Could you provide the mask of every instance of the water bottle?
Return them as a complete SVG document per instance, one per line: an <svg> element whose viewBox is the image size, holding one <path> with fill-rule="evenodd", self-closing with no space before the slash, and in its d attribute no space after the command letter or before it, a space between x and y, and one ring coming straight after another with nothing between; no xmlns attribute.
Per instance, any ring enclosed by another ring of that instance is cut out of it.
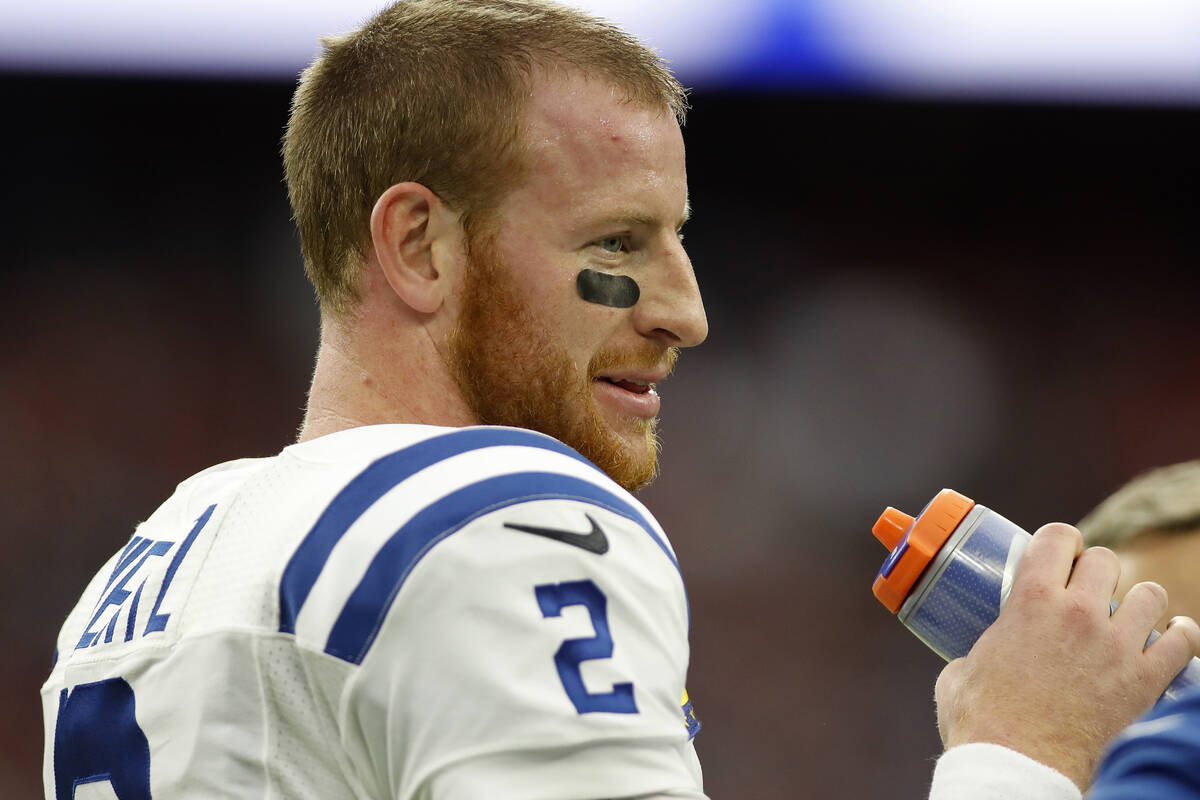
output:
<svg viewBox="0 0 1200 800"><path fill-rule="evenodd" d="M942 489L915 518L889 506L873 526L873 533L890 551L873 584L873 593L909 630L947 661L966 655L979 636L997 618L1009 595L1016 569L1031 535L999 514L950 489ZM1193 658L1162 694L1171 699L1189 687L1200 685L1200 659ZM1153 631L1147 645L1159 636Z"/></svg>

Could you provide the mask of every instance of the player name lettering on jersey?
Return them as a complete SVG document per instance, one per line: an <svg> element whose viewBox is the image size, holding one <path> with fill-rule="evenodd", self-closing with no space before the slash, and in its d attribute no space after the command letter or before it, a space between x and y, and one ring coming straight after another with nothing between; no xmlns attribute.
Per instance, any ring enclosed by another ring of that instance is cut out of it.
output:
<svg viewBox="0 0 1200 800"><path fill-rule="evenodd" d="M124 617L125 623L121 641L130 642L137 634L138 611L142 603L143 590L151 579L161 574L160 587L144 627L141 631L141 636L164 630L171 614L162 610L163 601L175 575L196 537L210 519L215 508L215 504L207 508L181 543L157 540L134 536L121 554L110 576L92 617L75 647L79 650L114 641L117 631L118 620ZM174 554L162 574L160 561L174 550ZM137 589L131 588L136 583Z"/></svg>

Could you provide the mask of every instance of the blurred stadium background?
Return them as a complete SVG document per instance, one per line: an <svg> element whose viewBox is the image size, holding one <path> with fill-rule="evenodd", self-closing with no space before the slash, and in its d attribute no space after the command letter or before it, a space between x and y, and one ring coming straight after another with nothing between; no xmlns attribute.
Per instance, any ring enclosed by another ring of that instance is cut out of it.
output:
<svg viewBox="0 0 1200 800"><path fill-rule="evenodd" d="M1197 291L1200 262L1200 6L1181 0L975 3L964 0L765 0L713 3L579 2L630 27L671 60L694 91L687 136L694 217L686 239L707 299L712 334L664 387L664 476L643 495L671 534L688 580L693 613L691 689L704 729L697 740L712 797L922 797L939 746L930 696L940 662L875 603L868 588L885 554L868 530L885 504L916 510L938 489L950 485L1030 528L1050 519L1073 521L1133 473L1200 453ZM82 1L0 7L2 206L0 405L4 510L0 629L8 653L0 662L0 797L38 797L42 738L38 695L61 620L93 571L182 478L214 462L278 451L298 427L316 336L316 315L289 219L277 150L296 73L316 52L318 35L353 27L379 3Z"/></svg>

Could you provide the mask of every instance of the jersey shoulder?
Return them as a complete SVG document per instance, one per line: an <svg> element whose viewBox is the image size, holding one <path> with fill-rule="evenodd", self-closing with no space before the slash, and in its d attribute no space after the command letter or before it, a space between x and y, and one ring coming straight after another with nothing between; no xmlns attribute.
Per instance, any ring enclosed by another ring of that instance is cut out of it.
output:
<svg viewBox="0 0 1200 800"><path fill-rule="evenodd" d="M127 543L96 574L63 628L57 650L84 657L99 654L100 644L108 657L144 634L167 632L167 639L231 628L296 634L301 642L326 651L331 627L349 605L387 611L398 588L439 543L497 509L525 502L524 521L546 527L556 524L554 514L538 513L536 501L575 501L619 516L618 524L635 524L673 565L675 557L660 528L642 505L574 450L548 436L526 430L497 427L446 428L396 424L355 428L284 448L276 457L232 461L212 467L181 482L172 496L139 525ZM315 626L311 641L302 620L308 615Z"/></svg>
<svg viewBox="0 0 1200 800"><path fill-rule="evenodd" d="M576 451L548 436L521 429L494 427L420 430L421 437L398 448L395 441L376 441L366 450L355 448L356 469L315 518L283 568L279 588L280 631L295 634L301 643L356 663L364 657L388 612L410 580L432 582L461 597L483 585L464 578L474 571L481 577L513 565L517 551L525 567L543 558L563 562L597 557L588 550L618 542L623 552L650 553L656 569L667 568L683 591L675 556L661 528L644 506Z"/></svg>
<svg viewBox="0 0 1200 800"><path fill-rule="evenodd" d="M137 527L127 542L96 572L61 628L54 655L55 668L62 656L84 661L95 655L106 657L125 652L130 644L162 631L172 616L163 606L168 592L179 589L182 564L196 551L201 532L210 527L217 509L227 507L246 482L271 464L272 458L244 458L212 466L180 482L171 496Z"/></svg>

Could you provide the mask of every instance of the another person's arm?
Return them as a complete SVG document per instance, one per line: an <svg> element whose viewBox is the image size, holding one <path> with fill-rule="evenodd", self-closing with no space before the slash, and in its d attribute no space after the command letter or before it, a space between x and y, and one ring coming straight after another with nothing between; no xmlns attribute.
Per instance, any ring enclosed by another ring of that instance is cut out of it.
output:
<svg viewBox="0 0 1200 800"><path fill-rule="evenodd" d="M1142 800L1174 800L1200 796L1200 690L1193 690L1174 701L1163 703L1146 716L1126 729L1114 740L1099 770L1087 800L1115 800L1127 798Z"/></svg>

